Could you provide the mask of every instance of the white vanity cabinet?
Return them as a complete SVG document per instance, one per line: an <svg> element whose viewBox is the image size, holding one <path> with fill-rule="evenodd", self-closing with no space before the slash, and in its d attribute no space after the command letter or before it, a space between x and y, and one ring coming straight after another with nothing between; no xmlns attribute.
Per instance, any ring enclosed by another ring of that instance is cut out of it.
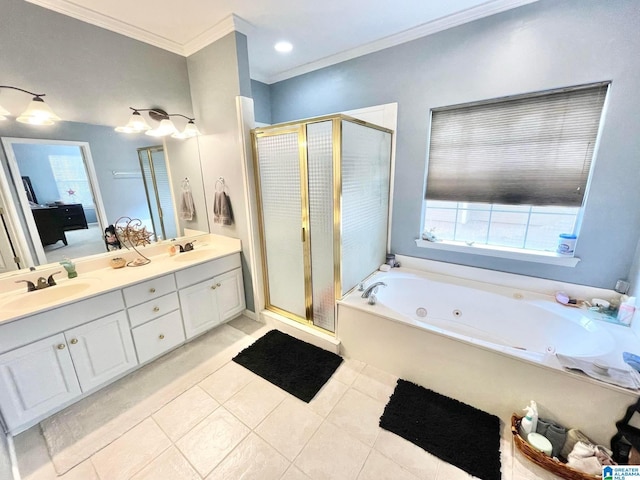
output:
<svg viewBox="0 0 640 480"><path fill-rule="evenodd" d="M110 284L110 291L21 317L0 323L0 410L11 433L17 434L66 406L180 345L189 339L241 314L245 308L243 283L239 253L233 253L181 269L175 267L185 265L171 260L167 270L156 269L148 276L126 285Z"/></svg>
<svg viewBox="0 0 640 480"><path fill-rule="evenodd" d="M244 291L239 253L176 272L176 282L178 286L186 337L191 338L208 330L236 316L245 309Z"/></svg>
<svg viewBox="0 0 640 480"><path fill-rule="evenodd" d="M0 325L0 357L0 408L10 430L15 431L76 398L88 391L135 367L137 362L120 292L111 292L16 321Z"/></svg>
<svg viewBox="0 0 640 480"><path fill-rule="evenodd" d="M0 355L0 406L10 431L62 405L80 395L81 391L63 333L52 336Z"/></svg>

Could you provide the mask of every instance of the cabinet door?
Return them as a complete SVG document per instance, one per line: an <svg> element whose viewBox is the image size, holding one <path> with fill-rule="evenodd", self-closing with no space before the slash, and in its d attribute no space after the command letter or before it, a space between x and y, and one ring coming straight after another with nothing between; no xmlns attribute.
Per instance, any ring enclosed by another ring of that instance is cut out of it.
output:
<svg viewBox="0 0 640 480"><path fill-rule="evenodd" d="M58 334L0 355L0 407L9 429L11 431L41 416L80 395L81 392L66 342L63 334Z"/></svg>
<svg viewBox="0 0 640 480"><path fill-rule="evenodd" d="M127 319L125 312L122 311L66 331L65 335L82 390L85 392L106 382L112 378L132 368L138 364Z"/></svg>
<svg viewBox="0 0 640 480"><path fill-rule="evenodd" d="M221 323L216 292L217 287L215 279L211 279L188 287L179 291L180 304L181 304L186 337L191 338L196 335L206 331Z"/></svg>
<svg viewBox="0 0 640 480"><path fill-rule="evenodd" d="M245 310L245 299L244 295L242 271L239 268L218 276L214 279L216 283L216 293L221 321L228 320Z"/></svg>

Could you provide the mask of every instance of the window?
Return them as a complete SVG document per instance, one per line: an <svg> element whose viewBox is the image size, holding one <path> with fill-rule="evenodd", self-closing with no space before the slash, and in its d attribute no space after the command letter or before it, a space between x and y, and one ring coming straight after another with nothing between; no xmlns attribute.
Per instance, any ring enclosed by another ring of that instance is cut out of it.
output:
<svg viewBox="0 0 640 480"><path fill-rule="evenodd" d="M555 251L559 233L575 233L589 178L608 82L578 87L433 110L425 198L424 231L433 233L436 239L474 245L482 245L538 251Z"/></svg>
<svg viewBox="0 0 640 480"><path fill-rule="evenodd" d="M50 155L49 160L57 187L59 196L65 203L80 203L85 207L92 207L94 203L92 194L83 159L81 156L58 155Z"/></svg>

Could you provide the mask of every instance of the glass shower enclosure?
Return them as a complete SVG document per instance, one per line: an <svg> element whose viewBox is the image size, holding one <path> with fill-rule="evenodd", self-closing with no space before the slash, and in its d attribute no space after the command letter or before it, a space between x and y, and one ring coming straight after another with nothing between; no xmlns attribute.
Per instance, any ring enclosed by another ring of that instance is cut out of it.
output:
<svg viewBox="0 0 640 480"><path fill-rule="evenodd" d="M385 262L389 212L389 193L392 131L342 115L334 115L252 130L262 251L266 308L281 315L330 332L335 332L336 301Z"/></svg>
<svg viewBox="0 0 640 480"><path fill-rule="evenodd" d="M151 228L158 240L175 238L178 231L174 214L174 204L171 192L171 186L163 146L138 148L138 156L148 205L150 214Z"/></svg>

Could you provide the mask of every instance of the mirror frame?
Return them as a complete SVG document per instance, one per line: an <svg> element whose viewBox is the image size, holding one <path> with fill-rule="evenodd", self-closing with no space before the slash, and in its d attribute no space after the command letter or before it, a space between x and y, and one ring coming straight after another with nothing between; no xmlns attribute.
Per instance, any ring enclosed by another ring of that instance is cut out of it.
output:
<svg viewBox="0 0 640 480"><path fill-rule="evenodd" d="M4 169L0 169L0 188L4 189L9 187L9 183L18 184L16 179L21 178L20 171L13 147L14 144L48 145L56 145L75 146L79 147L86 169L89 182L93 193L97 219L101 230L107 227L107 217L104 207L93 160L88 142L55 140L15 137L2 137L2 142L6 156L10 174L13 181L5 177ZM43 265L48 263L42 244L38 240L38 231L33 216L29 215L30 207L28 199L24 190L16 187L16 192L30 239L23 232L17 237L19 245L17 249L25 265L35 265L34 259L29 248L30 243L36 255L38 264ZM16 225L21 225L20 214L14 202L7 202L6 207L14 231L18 230ZM4 190L3 198L10 194L10 190Z"/></svg>

